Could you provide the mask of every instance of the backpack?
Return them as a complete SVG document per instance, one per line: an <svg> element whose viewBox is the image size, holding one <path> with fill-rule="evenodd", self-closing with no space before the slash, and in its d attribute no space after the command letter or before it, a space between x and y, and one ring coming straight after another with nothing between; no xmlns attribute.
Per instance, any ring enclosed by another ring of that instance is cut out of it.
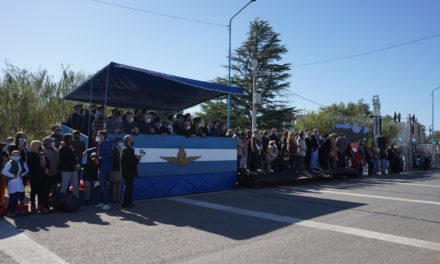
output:
<svg viewBox="0 0 440 264"><path fill-rule="evenodd" d="M11 165L11 167L9 171L10 173L15 175L16 176L12 178L6 177L5 177L7 181L8 182L13 179L19 176L18 174L19 166L18 168L18 163L12 160L10 160L6 165L10 163ZM24 167L24 161L20 160L19 162L22 169L23 171Z"/></svg>

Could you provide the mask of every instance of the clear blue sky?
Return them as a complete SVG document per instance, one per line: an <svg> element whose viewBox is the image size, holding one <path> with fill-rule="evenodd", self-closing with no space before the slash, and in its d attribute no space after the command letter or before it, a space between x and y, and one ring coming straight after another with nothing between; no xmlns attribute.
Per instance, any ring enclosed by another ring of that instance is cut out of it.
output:
<svg viewBox="0 0 440 264"><path fill-rule="evenodd" d="M227 64L228 32L226 27L194 23L104 5L91 0L43 0L37 1L11 0L0 0L1 17L0 68L4 68L5 60L19 67L34 70L41 68L47 69L55 78L59 77L61 64L70 65L73 70L93 73L112 61L176 75L203 80L211 80L218 76L227 76L227 69L222 66ZM256 0L234 19L232 30L232 46L237 48L245 39L250 21L257 17L269 21L276 32L280 32L282 41L289 51L283 60L294 65L333 58L381 48L440 33L440 0ZM362 99L370 104L373 95L380 95L383 114L392 114L396 110L405 116L409 113L415 114L428 129L431 122L431 89L440 86L440 37L366 56L330 63L301 67L292 67L291 91L325 105ZM108 0L108 1L151 11L227 25L229 18L245 4L247 0ZM314 110L320 107L293 95L289 102L296 107L308 110ZM440 130L440 89L435 99L436 111L435 127Z"/></svg>

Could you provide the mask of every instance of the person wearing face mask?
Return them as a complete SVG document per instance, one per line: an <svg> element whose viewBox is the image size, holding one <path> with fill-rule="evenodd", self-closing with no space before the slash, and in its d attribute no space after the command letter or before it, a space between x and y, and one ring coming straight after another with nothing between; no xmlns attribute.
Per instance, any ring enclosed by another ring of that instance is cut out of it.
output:
<svg viewBox="0 0 440 264"><path fill-rule="evenodd" d="M298 171L304 171L305 169L305 159L307 152L307 147L305 138L305 134L303 130L300 130L297 139L297 143L298 149L297 147L296 163L296 167Z"/></svg>
<svg viewBox="0 0 440 264"><path fill-rule="evenodd" d="M160 127L159 132L162 136L173 135L172 117L171 115L165 115L162 122L160 123Z"/></svg>
<svg viewBox="0 0 440 264"><path fill-rule="evenodd" d="M49 208L48 203L49 196L48 187L48 180L47 180L49 173L49 161L42 151L42 142L35 140L31 142L30 147L31 152L28 154L28 158L27 162L29 169L29 180L31 187L31 193L30 197L31 205L31 212L35 213L39 212L44 213L48 212ZM38 195L38 211L37 209L35 199Z"/></svg>
<svg viewBox="0 0 440 264"><path fill-rule="evenodd" d="M85 143L81 140L80 136L80 132L78 130L74 130L72 133L72 143L71 141L73 152L74 150L75 161L76 159L77 163L81 163L82 155L86 148L85 147Z"/></svg>
<svg viewBox="0 0 440 264"><path fill-rule="evenodd" d="M243 156L243 146L244 144L242 140L240 135L241 133L240 128L236 128L235 130L234 128L234 133L233 138L236 142L237 148L237 171L241 170L240 169L241 160Z"/></svg>
<svg viewBox="0 0 440 264"><path fill-rule="evenodd" d="M176 115L176 121L172 124L174 133L177 135L184 135L184 127L183 129L184 123L184 119L183 115L179 113L179 114Z"/></svg>
<svg viewBox="0 0 440 264"><path fill-rule="evenodd" d="M184 121L184 123L183 127L184 133L183 135L187 137L196 137L196 133L195 132L192 128L190 121Z"/></svg>
<svg viewBox="0 0 440 264"><path fill-rule="evenodd" d="M201 119L200 117L196 117L193 119L193 123L192 128L194 134L195 132L196 136L205 137L206 135L206 133L205 135L201 126Z"/></svg>
<svg viewBox="0 0 440 264"><path fill-rule="evenodd" d="M110 133L118 134L122 132L123 130L122 116L120 110L116 109L112 109L112 116L108 119L107 126L107 131Z"/></svg>
<svg viewBox="0 0 440 264"><path fill-rule="evenodd" d="M250 145L251 149L250 158L250 169L251 171L255 171L258 169L259 165L260 155L262 148L262 144L260 132L258 129L254 129L252 136Z"/></svg>
<svg viewBox="0 0 440 264"><path fill-rule="evenodd" d="M72 136L69 134L65 134L60 148L59 149L59 166L61 173L61 184L60 193L65 194L71 184L73 187L73 192L76 197L79 198L79 184L78 175L77 171L79 170L79 164L76 163L74 152L71 145L72 141Z"/></svg>
<svg viewBox="0 0 440 264"><path fill-rule="evenodd" d="M106 130L99 130L95 139L97 143L97 147L86 150L88 153L93 151L97 153L98 171L100 182L101 189L102 193L102 202L95 206L104 210L108 210L112 207L110 206L109 187L109 181L110 173L112 169L113 155L113 143L108 139L108 135Z"/></svg>
<svg viewBox="0 0 440 264"><path fill-rule="evenodd" d="M150 130L149 130L152 123L152 118L151 114L147 112L146 114L145 112L144 118L138 121L139 133L144 134L150 134Z"/></svg>
<svg viewBox="0 0 440 264"><path fill-rule="evenodd" d="M43 151L44 155L48 158L49 162L49 166L48 183L47 182L48 188L48 193L55 193L57 189L57 186L60 181L61 176L59 172L59 156L58 151L55 147L55 143L51 137L47 137L43 139Z"/></svg>
<svg viewBox="0 0 440 264"><path fill-rule="evenodd" d="M104 108L101 106L100 105L97 109L97 111L95 114L95 119L93 120L92 127L93 134L95 135L97 131L102 130L104 127L104 118L105 120L104 112Z"/></svg>
<svg viewBox="0 0 440 264"><path fill-rule="evenodd" d="M61 144L62 138L61 129L59 125L53 125L51 128L52 131L50 135L48 136L52 137L55 143L55 147L58 149L60 146L60 142Z"/></svg>
<svg viewBox="0 0 440 264"><path fill-rule="evenodd" d="M121 161L122 149L124 145L122 141L122 138L115 138L114 143L113 150L113 154L112 169L110 173L110 185L112 189L112 201L113 203L120 202L120 183L122 179L120 165Z"/></svg>
<svg viewBox="0 0 440 264"><path fill-rule="evenodd" d="M5 144L1 144L1 153L0 166L1 166L0 170L3 169L9 160L10 158L7 149L7 145ZM4 198L6 190L7 185L7 181L5 176L1 175L0 175L0 208L3 206Z"/></svg>
<svg viewBox="0 0 440 264"><path fill-rule="evenodd" d="M2 174L8 179L8 193L9 197L8 210L8 216L12 217L16 216L19 197L25 191L23 182L22 177L26 176L29 171L27 165L25 161L21 159L21 153L18 149L11 152L11 159L5 166L2 170Z"/></svg>
<svg viewBox="0 0 440 264"><path fill-rule="evenodd" d="M27 138L25 133L23 132L17 132L15 136L15 140L14 144L11 144L8 148L10 155L15 150L19 150L22 161L26 162L27 160L27 156L30 151L27 144ZM23 193L20 193L19 198L20 206L24 206L25 195L24 191ZM28 177L24 176L22 180L25 187L27 185L28 181Z"/></svg>
<svg viewBox="0 0 440 264"><path fill-rule="evenodd" d="M155 117L154 121L153 119L153 124L150 129L151 134L161 134L161 128L162 124L161 119L160 117Z"/></svg>
<svg viewBox="0 0 440 264"><path fill-rule="evenodd" d="M123 118L123 123L124 131L122 132L130 134L136 132L134 131L138 130L138 127L135 121L134 116L132 112L127 112Z"/></svg>
<svg viewBox="0 0 440 264"><path fill-rule="evenodd" d="M132 136L128 135L124 137L125 149L124 147L122 151L121 164L121 173L124 180L125 186L124 190L122 208L127 208L133 205L132 198L133 184L134 178L138 177L138 165L141 158L140 156L136 156L133 146L134 146L134 142Z"/></svg>

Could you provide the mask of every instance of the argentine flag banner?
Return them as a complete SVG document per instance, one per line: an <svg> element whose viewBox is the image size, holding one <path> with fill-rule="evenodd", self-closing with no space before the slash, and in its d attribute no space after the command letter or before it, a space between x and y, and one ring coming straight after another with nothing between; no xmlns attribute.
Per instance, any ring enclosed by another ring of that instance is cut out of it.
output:
<svg viewBox="0 0 440 264"><path fill-rule="evenodd" d="M236 184L237 152L236 140L228 137L194 137L172 136L150 135L139 135L134 137L135 142L134 146L136 154L142 156L138 168L139 178L136 179L135 184L134 195L137 199L204 192L217 191L235 188ZM113 139L119 135L110 135Z"/></svg>

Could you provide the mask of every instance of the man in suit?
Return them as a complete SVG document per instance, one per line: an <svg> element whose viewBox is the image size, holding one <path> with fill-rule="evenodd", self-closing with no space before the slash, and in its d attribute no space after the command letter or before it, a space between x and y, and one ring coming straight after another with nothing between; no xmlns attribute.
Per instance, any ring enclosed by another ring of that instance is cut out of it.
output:
<svg viewBox="0 0 440 264"><path fill-rule="evenodd" d="M123 197L122 207L127 208L133 206L132 199L133 184L134 178L138 177L138 166L141 156L136 155L133 147L134 143L132 136L126 135L124 138L125 147L122 151L121 164L121 169L122 177L124 180L125 185Z"/></svg>

